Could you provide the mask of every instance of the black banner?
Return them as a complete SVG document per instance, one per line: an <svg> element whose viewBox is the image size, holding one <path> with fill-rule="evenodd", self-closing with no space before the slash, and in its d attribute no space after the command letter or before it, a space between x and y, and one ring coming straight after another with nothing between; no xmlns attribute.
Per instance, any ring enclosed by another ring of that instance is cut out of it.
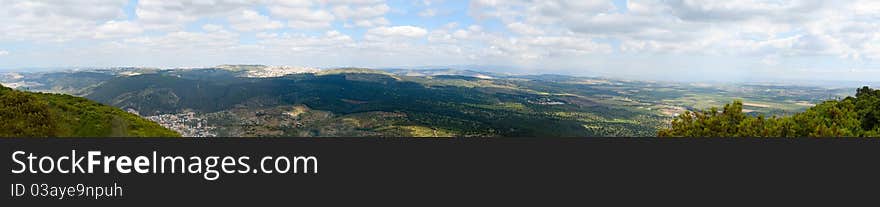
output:
<svg viewBox="0 0 880 207"><path fill-rule="evenodd" d="M872 140L774 139L709 139L543 138L453 139L380 138L283 138L271 139L219 138L215 139L1 139L3 171L4 203L26 204L80 204L116 206L130 204L177 204L180 200L202 204L257 204L271 201L291 204L379 204L392 203L416 205L429 204L536 204L608 201L619 203L656 203L671 198L694 202L693 198L718 198L717 202L742 202L749 198L798 192L797 197L866 187L875 188L880 174L875 161L880 155L879 142ZM215 180L206 179L204 162L192 167L202 169L197 173L159 173L159 168L154 169L154 156L183 157L190 165L192 156L204 161L216 156L212 170L219 171ZM95 165L93 173L88 173L88 151L100 151L102 160L112 155L117 163L123 155L131 159L121 173L116 166ZM62 157L83 158L82 170L74 173L59 173L76 167L67 160L57 161ZM292 172L291 160L313 156L315 163L299 162L297 174ZM231 157L230 166L229 173L224 173L222 167L224 157ZM271 157L264 166L259 164L266 155ZM25 171L31 153L33 164ZM142 174L134 168L140 160ZM248 168L243 168L239 161L247 162ZM265 173L261 166L274 172Z"/></svg>

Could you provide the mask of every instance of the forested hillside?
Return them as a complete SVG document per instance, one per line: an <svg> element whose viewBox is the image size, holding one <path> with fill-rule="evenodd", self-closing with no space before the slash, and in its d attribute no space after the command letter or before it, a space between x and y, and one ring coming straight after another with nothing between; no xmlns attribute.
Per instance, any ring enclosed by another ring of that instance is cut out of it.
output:
<svg viewBox="0 0 880 207"><path fill-rule="evenodd" d="M180 136L175 132L164 128L155 123L118 109L87 100L88 99L67 95L23 92L0 86L0 128L0 137L163 137Z"/></svg>
<svg viewBox="0 0 880 207"><path fill-rule="evenodd" d="M876 137L880 136L880 90L864 87L857 90L855 97L847 97L841 100L828 100L808 109L804 112L782 117L748 116L742 112L743 103L738 101L728 104L720 111L716 108L706 110L684 113L674 119L670 128L659 130L658 135L664 137Z"/></svg>
<svg viewBox="0 0 880 207"><path fill-rule="evenodd" d="M324 70L318 73L291 74L279 77L261 78L240 77L229 71L212 69L194 70L172 70L151 74L116 78L98 85L86 98L120 108L136 110L143 116L172 115L179 118L182 113L192 112L195 119L204 120L219 136L436 136L491 137L541 136L562 137L605 136L652 136L665 117L647 110L596 102L593 95L616 94L613 90L581 89L578 84L559 84L537 80L493 79L451 75L429 76L400 76L377 70L352 68Z"/></svg>
<svg viewBox="0 0 880 207"><path fill-rule="evenodd" d="M853 96L851 89L757 83L725 84L705 84L625 80L608 78L555 75L514 75L450 69L421 70L349 68L312 70L294 67L278 67L246 65L229 65L209 68L175 69L122 68L69 71L0 74L0 83L26 91L71 94L136 114L188 137L230 136L235 137L502 137L654 137L676 117L685 112L740 100L739 109L743 118L761 115L766 117L791 115L834 97Z"/></svg>

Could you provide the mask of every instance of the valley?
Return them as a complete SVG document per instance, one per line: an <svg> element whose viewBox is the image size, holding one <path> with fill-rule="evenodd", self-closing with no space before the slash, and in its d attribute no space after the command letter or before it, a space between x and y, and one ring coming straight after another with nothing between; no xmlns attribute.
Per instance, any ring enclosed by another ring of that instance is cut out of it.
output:
<svg viewBox="0 0 880 207"><path fill-rule="evenodd" d="M137 114L189 137L215 136L260 137L529 137L537 136L564 137L600 136L605 137L636 137L655 136L658 129L667 126L672 118L685 111L720 106L735 100L743 100L743 112L754 115L780 116L800 112L820 101L851 95L852 90L814 87L755 84L701 84L641 81L555 75L513 75L464 70L442 69L423 70L346 68L328 69L250 65L225 65L212 68L179 69L119 68L37 73L7 73L0 76L0 83L24 90L63 93L84 97Z"/></svg>

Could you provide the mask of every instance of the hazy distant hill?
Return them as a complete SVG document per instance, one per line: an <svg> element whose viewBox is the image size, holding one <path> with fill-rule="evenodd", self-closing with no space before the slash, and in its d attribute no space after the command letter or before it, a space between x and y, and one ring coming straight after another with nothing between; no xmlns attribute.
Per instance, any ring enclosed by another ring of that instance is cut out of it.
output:
<svg viewBox="0 0 880 207"><path fill-rule="evenodd" d="M113 107L100 104L83 98L67 95L23 92L0 86L0 128L0 137L135 137L163 137L180 136L175 132L164 128L155 123Z"/></svg>
<svg viewBox="0 0 880 207"><path fill-rule="evenodd" d="M443 69L424 69L420 70L414 69L384 69L384 70L396 75L407 76L441 76L445 75L450 76L463 76L480 78L485 79L490 79L494 78L507 77L507 75L496 74L490 73L467 70Z"/></svg>

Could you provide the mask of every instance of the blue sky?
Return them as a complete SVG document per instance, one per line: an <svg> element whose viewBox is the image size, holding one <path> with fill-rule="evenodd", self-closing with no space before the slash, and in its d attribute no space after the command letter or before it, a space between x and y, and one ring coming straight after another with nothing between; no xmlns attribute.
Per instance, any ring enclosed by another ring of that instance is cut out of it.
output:
<svg viewBox="0 0 880 207"><path fill-rule="evenodd" d="M484 65L497 72L542 73L613 76L639 79L717 81L788 80L880 81L880 20L880 2L868 0L825 1L815 0L739 0L721 1L699 0L471 0L418 0L410 1L388 0L117 0L44 1L0 0L0 60L0 70L24 70L28 68L141 66L152 67L201 67L225 64L256 64L322 67L398 67L464 65Z"/></svg>

